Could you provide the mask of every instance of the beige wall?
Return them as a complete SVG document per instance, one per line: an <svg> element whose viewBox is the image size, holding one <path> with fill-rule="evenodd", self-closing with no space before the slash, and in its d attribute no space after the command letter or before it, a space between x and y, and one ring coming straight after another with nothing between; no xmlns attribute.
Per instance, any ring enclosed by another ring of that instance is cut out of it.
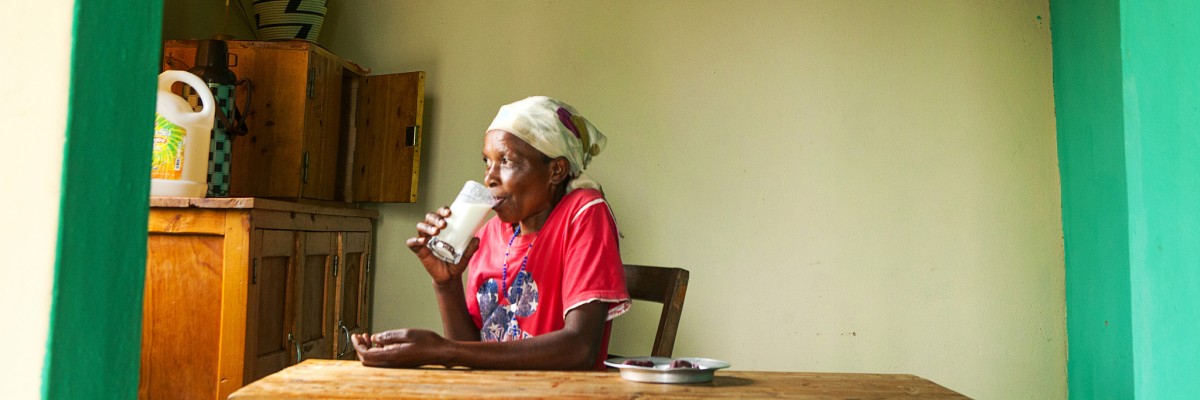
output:
<svg viewBox="0 0 1200 400"><path fill-rule="evenodd" d="M533 94L553 95L575 105L611 138L589 171L604 184L625 236L621 249L626 262L685 267L693 273L675 354L725 359L736 369L913 373L977 398L1066 398L1062 235L1051 82L1051 51L1047 1L632 1L556 1L334 1L320 42L334 52L381 72L428 71L421 197L416 205L380 205L375 328L423 327L441 330L428 278L402 244L425 212L449 201L465 179L479 179L482 132L500 105ZM642 305L617 321L613 352L630 355L647 354L658 309ZM187 27L168 28L166 38L203 36Z"/></svg>
<svg viewBox="0 0 1200 400"><path fill-rule="evenodd" d="M254 40L253 28L251 24L253 13L251 4L254 0L232 0L227 7L225 0L162 0L164 5L163 38L168 39L205 39L217 34L229 35L236 39L245 40ZM244 14L239 14L237 6L243 5ZM189 66L194 60L184 60ZM246 15L244 19L239 16Z"/></svg>
<svg viewBox="0 0 1200 400"><path fill-rule="evenodd" d="M56 247L64 140L65 136L71 38L74 1L54 1L50 2L6 2L7 11L0 13L0 37L9 38L0 42L0 53L5 55L5 61L0 63L0 76L8 77L0 85L0 119L5 125L0 136L6 145L0 147L1 190L5 195L0 217L7 229L0 231L0 253L10 257L3 265L5 279L0 279L0 305L7 321L0 333L0 342L11 344L5 352L5 362L0 365L0 391L6 399L39 398L49 320Z"/></svg>

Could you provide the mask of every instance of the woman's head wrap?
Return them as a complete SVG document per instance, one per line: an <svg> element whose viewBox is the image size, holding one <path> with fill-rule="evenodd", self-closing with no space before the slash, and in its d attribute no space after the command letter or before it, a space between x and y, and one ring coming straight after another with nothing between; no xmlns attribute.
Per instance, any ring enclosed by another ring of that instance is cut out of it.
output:
<svg viewBox="0 0 1200 400"><path fill-rule="evenodd" d="M570 163L572 178L567 188L567 192L580 188L600 189L600 185L588 177L583 173L593 157L602 152L606 144L606 137L570 105L545 96L534 96L501 107L498 113L487 130L503 130L516 136L550 158L565 157Z"/></svg>

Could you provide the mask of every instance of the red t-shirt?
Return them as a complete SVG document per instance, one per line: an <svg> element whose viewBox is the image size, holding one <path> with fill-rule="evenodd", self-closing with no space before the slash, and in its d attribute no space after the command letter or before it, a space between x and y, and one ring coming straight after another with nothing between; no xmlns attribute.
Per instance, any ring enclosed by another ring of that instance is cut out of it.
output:
<svg viewBox="0 0 1200 400"><path fill-rule="evenodd" d="M628 310L631 302L627 292L623 267L618 248L618 235L614 219L600 192L592 189L576 189L567 194L554 208L540 231L514 237L514 226L493 217L479 230L480 246L470 261L466 295L467 305L483 341L503 341L518 340L559 330L565 326L565 314L572 309L592 301L610 303L597 365L601 370L607 350L612 319ZM502 282L498 280L504 270L507 251L507 275ZM507 294L498 301L501 290Z"/></svg>

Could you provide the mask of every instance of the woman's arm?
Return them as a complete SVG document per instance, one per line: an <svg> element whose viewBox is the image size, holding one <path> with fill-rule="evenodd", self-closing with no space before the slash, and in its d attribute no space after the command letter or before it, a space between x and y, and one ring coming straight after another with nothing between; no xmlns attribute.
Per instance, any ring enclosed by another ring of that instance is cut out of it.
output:
<svg viewBox="0 0 1200 400"><path fill-rule="evenodd" d="M439 306L439 310L443 324L443 332L447 339L458 341L480 341L480 332L470 314L465 301L465 291L461 279L455 279L448 282L440 284L436 282L433 284Z"/></svg>
<svg viewBox="0 0 1200 400"><path fill-rule="evenodd" d="M446 337L455 340L480 340L480 334L467 308L462 280L462 275L479 246L479 238L473 238L468 244L459 263L451 264L437 258L426 245L430 238L437 235L446 224L445 219L450 216L450 208L442 207L435 212L427 214L425 220L416 226L418 235L405 241L407 246L416 255L432 278Z"/></svg>
<svg viewBox="0 0 1200 400"><path fill-rule="evenodd" d="M566 315L564 329L519 341L502 342L452 341L425 330L398 330L385 332L370 336L358 335L353 337L354 345L364 365L383 367L413 367L428 365L460 366L485 369L589 370L595 367L602 339L607 316L608 303L593 301L571 310Z"/></svg>

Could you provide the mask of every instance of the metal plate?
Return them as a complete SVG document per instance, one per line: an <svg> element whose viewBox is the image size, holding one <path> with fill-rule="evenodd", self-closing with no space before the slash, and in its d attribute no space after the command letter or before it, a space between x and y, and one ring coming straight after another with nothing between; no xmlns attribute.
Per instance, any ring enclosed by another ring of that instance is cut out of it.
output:
<svg viewBox="0 0 1200 400"><path fill-rule="evenodd" d="M688 357L676 358L654 357L631 357L629 358L615 358L604 361L606 365L620 370L622 378L630 381L654 383L699 383L711 381L716 370L730 367L730 363L724 361L706 358L696 358ZM670 364L676 360L684 360L693 364L697 368L670 368ZM629 360L638 361L648 361L654 363L654 367L647 367L624 364Z"/></svg>

